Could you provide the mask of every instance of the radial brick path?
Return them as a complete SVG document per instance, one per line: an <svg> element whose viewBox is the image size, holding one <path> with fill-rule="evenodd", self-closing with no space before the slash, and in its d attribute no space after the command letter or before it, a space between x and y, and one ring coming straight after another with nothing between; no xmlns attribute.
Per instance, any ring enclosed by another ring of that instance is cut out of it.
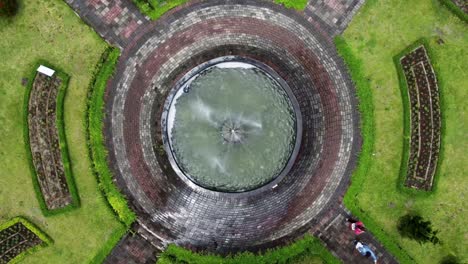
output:
<svg viewBox="0 0 468 264"><path fill-rule="evenodd" d="M343 32L351 20L354 15L358 10L364 2L366 0L309 0L308 4L305 11L305 16L309 18L309 21L319 21L322 26L331 37L335 36Z"/></svg>
<svg viewBox="0 0 468 264"><path fill-rule="evenodd" d="M137 7L129 0L65 0L79 16L107 41L111 44L122 48L126 46L140 27L149 22L148 18L141 14Z"/></svg>
<svg viewBox="0 0 468 264"><path fill-rule="evenodd" d="M157 22L151 22L139 12L130 0L65 0L76 12L108 42L123 49L117 72L108 89L105 130L112 168L118 185L129 199L133 210L138 213L138 222L133 226L134 234L127 234L112 251L105 263L154 263L155 257L169 243L222 253L247 249L256 250L284 244L306 232L316 235L345 263L367 263L359 254L353 254L352 245L353 235L342 221L347 214L341 206L342 198L349 184L350 176L355 164L360 143L356 106L352 84L346 73L346 68L333 47L332 37L344 30L363 0L311 0L302 17L297 13L266 1L244 0L226 0L192 1L183 7L176 8ZM305 114L305 128L303 148L291 173L274 191L236 197L202 190L186 184L168 171L164 158L158 154L158 108L168 89L188 69L210 58L230 54L237 54L260 60L274 68L292 87ZM374 247L381 258L380 263L397 263L369 233L362 240Z"/></svg>
<svg viewBox="0 0 468 264"><path fill-rule="evenodd" d="M360 255L354 248L353 240L358 240L363 242L370 246L372 250L376 253L379 259L378 264L394 264L398 263L394 257L386 251L382 245L372 236L372 229L358 236L355 235L353 231L349 229L348 223L346 222L346 218L352 218L350 212L345 209L341 203L329 208L329 212L325 213L319 223L310 229L308 232L322 240L322 241L331 252L345 263L357 263L361 264L372 263L372 261Z"/></svg>

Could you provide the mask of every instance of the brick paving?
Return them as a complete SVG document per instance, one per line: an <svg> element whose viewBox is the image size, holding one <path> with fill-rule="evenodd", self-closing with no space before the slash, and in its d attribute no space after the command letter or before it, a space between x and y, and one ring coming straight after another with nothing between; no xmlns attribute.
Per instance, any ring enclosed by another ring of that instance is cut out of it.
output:
<svg viewBox="0 0 468 264"><path fill-rule="evenodd" d="M140 27L149 22L148 18L141 14L137 7L129 0L65 0L65 2L88 24L107 41L112 45L122 48L127 45L128 42L137 32Z"/></svg>
<svg viewBox="0 0 468 264"><path fill-rule="evenodd" d="M325 213L319 223L312 227L309 231L314 236L319 238L334 255L343 261L343 263L373 263L373 261L361 255L355 250L353 241L358 240L370 246L370 248L378 255L378 264L391 264L398 263L394 257L386 251L383 247L372 235L370 230L358 236L351 230L349 228L348 222L346 222L346 218L353 218L351 214L341 204L332 207L327 213Z"/></svg>
<svg viewBox="0 0 468 264"><path fill-rule="evenodd" d="M191 1L188 5L171 10L168 14L156 22L151 22L135 10L128 0L111 1L101 0L78 1L66 0L100 35L123 50L114 78L109 82L106 97L106 109L105 132L110 164L118 186L128 198L131 206L138 216L138 222L133 228L135 235L124 237L107 259L107 263L154 263L155 255L171 242L195 250L206 250L223 254L243 250L258 250L284 244L308 231L320 237L333 252L347 263L362 263L357 255L345 254L349 247L349 241L317 231L319 227L333 223L327 229L337 234L343 229L332 220L342 215L340 204L348 185L361 143L354 89L345 67L332 44L332 37L344 29L362 1L311 1L303 15L266 1L236 0ZM290 173L273 189L236 194L220 193L204 189L181 179L173 171L162 148L160 119L165 97L177 80L192 68L210 59L227 55L236 55L258 60L274 69L289 85L299 102L303 118L303 136L301 150ZM369 236L368 243L381 249L378 243ZM396 263L390 256L385 263Z"/></svg>
<svg viewBox="0 0 468 264"><path fill-rule="evenodd" d="M156 257L159 252L156 248L151 246L147 240L137 233L135 234L127 233L121 240L114 248L110 254L103 263L108 264L156 264Z"/></svg>
<svg viewBox="0 0 468 264"><path fill-rule="evenodd" d="M332 37L340 34L344 31L354 15L359 9L363 4L366 0L309 0L308 4L304 13L311 21L318 21L327 33Z"/></svg>

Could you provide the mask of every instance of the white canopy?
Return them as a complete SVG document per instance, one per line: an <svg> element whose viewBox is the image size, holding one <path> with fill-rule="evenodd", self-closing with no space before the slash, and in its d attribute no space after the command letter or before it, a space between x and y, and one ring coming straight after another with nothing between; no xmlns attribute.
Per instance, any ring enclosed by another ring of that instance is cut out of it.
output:
<svg viewBox="0 0 468 264"><path fill-rule="evenodd" d="M37 71L46 75L50 77L55 73L55 70L53 70L49 68L42 65L40 65L38 69L37 70Z"/></svg>

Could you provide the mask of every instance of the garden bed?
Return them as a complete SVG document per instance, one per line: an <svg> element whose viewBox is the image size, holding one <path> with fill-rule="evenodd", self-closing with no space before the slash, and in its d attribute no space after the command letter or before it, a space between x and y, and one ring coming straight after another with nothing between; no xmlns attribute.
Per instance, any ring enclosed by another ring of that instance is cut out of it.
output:
<svg viewBox="0 0 468 264"><path fill-rule="evenodd" d="M436 77L425 48L422 44L401 58L400 61L404 75L406 79L406 85L409 103L410 127L409 156L407 161L407 165L405 186L428 191L432 190L433 181L439 157L441 130L441 117L439 99L439 91Z"/></svg>
<svg viewBox="0 0 468 264"><path fill-rule="evenodd" d="M46 245L52 241L49 238L30 223L24 219L17 217L0 226L0 264L12 262L17 262L27 252L37 247Z"/></svg>
<svg viewBox="0 0 468 264"><path fill-rule="evenodd" d="M64 139L60 139L60 130L58 126L63 126L62 120L63 97L64 95L61 89L65 87L66 80L64 80L57 75L50 77L37 72L29 94L28 109L29 144L37 182L45 204L46 210L54 210L63 208L74 205L74 198L70 190L66 173L71 174L68 161L68 153L62 153L66 151Z"/></svg>

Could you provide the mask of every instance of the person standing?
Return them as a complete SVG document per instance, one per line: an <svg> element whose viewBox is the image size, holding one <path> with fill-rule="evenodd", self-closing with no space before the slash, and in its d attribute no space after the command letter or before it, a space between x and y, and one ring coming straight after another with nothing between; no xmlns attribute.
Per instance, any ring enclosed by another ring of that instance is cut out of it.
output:
<svg viewBox="0 0 468 264"><path fill-rule="evenodd" d="M360 221L354 219L348 218L346 218L346 220L349 224L349 228L354 231L355 234L358 235L359 235L365 232L366 230L366 229L363 223Z"/></svg>
<svg viewBox="0 0 468 264"><path fill-rule="evenodd" d="M377 264L378 258L376 255L369 246L359 241L355 240L354 239L354 244L356 249L361 255L366 257L369 258L369 257L373 259L374 264Z"/></svg>

